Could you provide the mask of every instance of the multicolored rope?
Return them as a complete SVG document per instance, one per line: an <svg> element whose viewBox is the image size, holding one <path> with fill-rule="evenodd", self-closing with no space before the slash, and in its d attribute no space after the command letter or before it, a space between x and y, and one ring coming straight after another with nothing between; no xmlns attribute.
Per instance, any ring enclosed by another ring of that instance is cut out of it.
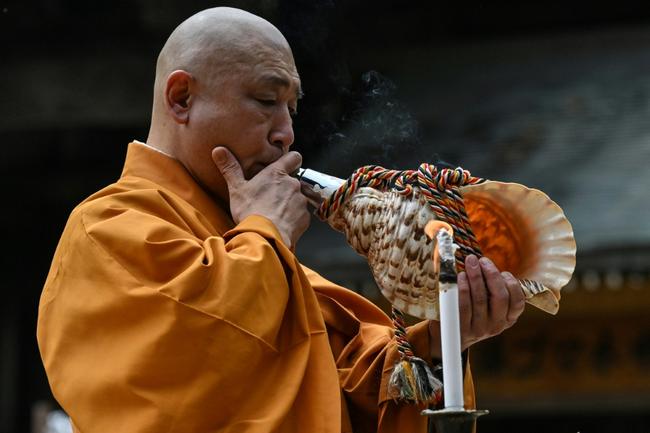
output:
<svg viewBox="0 0 650 433"><path fill-rule="evenodd" d="M358 169L317 209L316 213L322 220L326 220L340 209L346 201L361 188L368 187L383 191L394 191L405 196L410 196L417 192L423 196L438 220L446 222L453 227L454 241L459 247L456 252L456 265L458 272L464 271L464 258L471 254L481 256L480 247L471 227L464 205L460 187L481 183L486 180L471 176L470 172L461 168L449 169L438 169L435 165L424 163L416 170L389 170L379 166L365 166ZM438 404L442 397L442 385L432 374L426 362L415 356L406 335L404 316L401 311L392 307L392 319L400 358L389 381L389 394L393 399L424 404Z"/></svg>
<svg viewBox="0 0 650 433"><path fill-rule="evenodd" d="M464 257L472 254L481 255L481 251L468 219L459 187L482 183L485 179L471 176L470 172L461 168L449 169L438 169L434 164L422 163L417 170L389 170L379 166L365 166L358 169L348 178L346 182L321 204L316 213L322 220L326 220L333 214L358 190L363 187L369 187L383 191L391 190L406 196L412 195L416 190L424 196L431 209L439 220L449 223L454 229L454 241L459 247L456 253L458 272L464 270Z"/></svg>
<svg viewBox="0 0 650 433"><path fill-rule="evenodd" d="M392 319L393 325L395 329L395 338L397 343L397 347L400 354L401 359L409 359L414 356L411 345L408 341L406 331L406 326L403 313L398 309L393 306L392 309Z"/></svg>

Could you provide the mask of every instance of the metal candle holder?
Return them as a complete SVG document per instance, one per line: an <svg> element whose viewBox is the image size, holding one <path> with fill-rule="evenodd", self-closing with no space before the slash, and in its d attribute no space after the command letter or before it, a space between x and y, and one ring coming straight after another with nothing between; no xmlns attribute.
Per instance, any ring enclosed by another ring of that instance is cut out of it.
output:
<svg viewBox="0 0 650 433"><path fill-rule="evenodd" d="M478 417L490 413L486 410L452 410L448 409L434 410L427 409L421 412L422 415L429 417L428 429L428 433L473 433L476 420Z"/></svg>

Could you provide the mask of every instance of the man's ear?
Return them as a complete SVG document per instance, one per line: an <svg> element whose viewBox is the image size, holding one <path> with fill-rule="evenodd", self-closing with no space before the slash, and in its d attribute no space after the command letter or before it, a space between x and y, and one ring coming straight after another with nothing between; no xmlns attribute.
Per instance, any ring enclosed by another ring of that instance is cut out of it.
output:
<svg viewBox="0 0 650 433"><path fill-rule="evenodd" d="M181 70L175 70L168 76L165 91L165 98L166 106L172 118L179 124L186 124L189 119L189 112L194 81L192 75L185 71Z"/></svg>

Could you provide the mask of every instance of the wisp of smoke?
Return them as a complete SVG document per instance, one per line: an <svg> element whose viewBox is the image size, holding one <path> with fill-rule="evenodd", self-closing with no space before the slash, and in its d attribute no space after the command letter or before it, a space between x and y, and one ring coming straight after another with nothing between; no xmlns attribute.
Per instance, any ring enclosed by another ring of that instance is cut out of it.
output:
<svg viewBox="0 0 650 433"><path fill-rule="evenodd" d="M327 161L336 162L336 169L349 171L361 165L375 164L389 167L393 166L416 148L421 141L418 124L407 108L396 96L396 86L391 80L376 71L369 71L361 75L360 89L352 97L351 109L346 112L338 123L329 125L330 132L327 138Z"/></svg>

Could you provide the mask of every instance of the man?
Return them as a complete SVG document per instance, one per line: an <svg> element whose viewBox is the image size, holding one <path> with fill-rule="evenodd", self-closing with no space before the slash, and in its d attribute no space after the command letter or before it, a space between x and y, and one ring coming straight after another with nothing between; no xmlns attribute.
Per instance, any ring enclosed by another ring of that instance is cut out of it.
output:
<svg viewBox="0 0 650 433"><path fill-rule="evenodd" d="M38 329L39 346L53 392L79 432L364 432L425 431L426 421L415 406L394 403L386 395L386 382L398 357L389 318L367 300L331 283L299 264L292 250L309 224L309 211L299 181L288 175L301 166L300 154L288 151L293 142L292 118L301 94L299 78L288 43L277 29L259 17L231 8L214 8L195 14L174 30L162 50L157 63L151 128L146 143L130 143L121 179L88 198L72 212L56 252L41 298ZM523 294L510 274L501 275L491 262L470 257L460 281L463 348L512 326L524 308ZM428 359L440 357L439 328L437 322L423 322L407 330L417 354ZM474 402L470 371L466 372L467 405Z"/></svg>

